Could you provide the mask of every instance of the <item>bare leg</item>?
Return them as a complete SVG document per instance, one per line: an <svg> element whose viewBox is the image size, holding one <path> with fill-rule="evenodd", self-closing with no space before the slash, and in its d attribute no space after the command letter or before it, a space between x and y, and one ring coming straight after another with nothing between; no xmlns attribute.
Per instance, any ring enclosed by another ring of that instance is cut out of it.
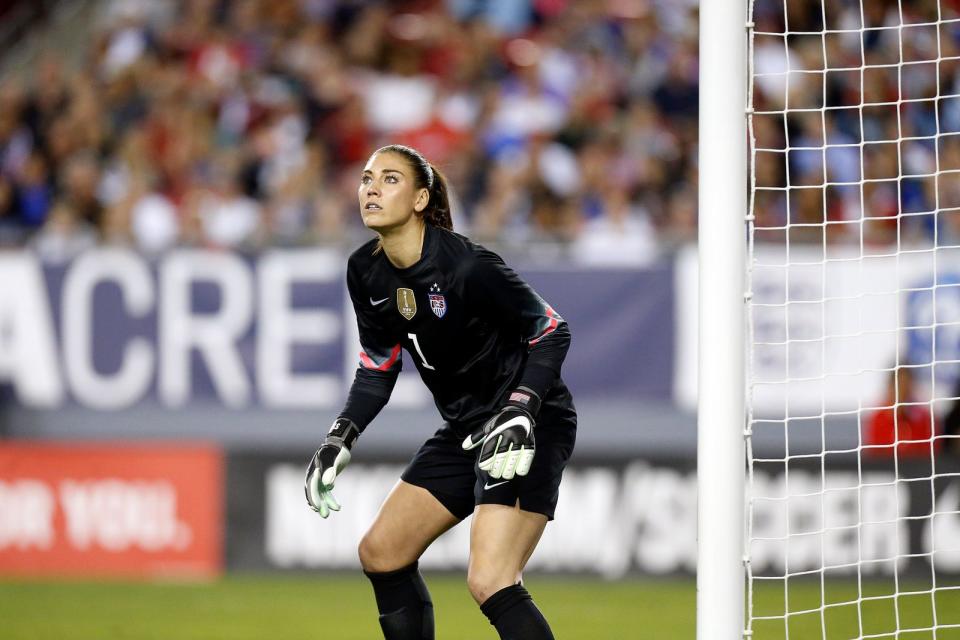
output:
<svg viewBox="0 0 960 640"><path fill-rule="evenodd" d="M468 573L468 585L471 593L483 612L495 627L502 640L554 640L553 635L547 622L521 583L522 571L533 552L546 526L547 519L545 515L520 510L519 506L509 507L501 505L479 505L474 512L474 520L471 532L471 552Z"/></svg>
<svg viewBox="0 0 960 640"><path fill-rule="evenodd" d="M366 572L389 572L409 565L416 561L434 540L459 522L429 491L401 480L395 486L381 507L376 518L360 542L359 551L361 565Z"/></svg>
<svg viewBox="0 0 960 640"><path fill-rule="evenodd" d="M516 584L521 580L522 570L537 545L547 523L547 516L520 510L518 506L512 507L502 505L484 504L476 507L472 525L470 559L468 571L468 586L477 604L482 604L489 596L505 587Z"/></svg>

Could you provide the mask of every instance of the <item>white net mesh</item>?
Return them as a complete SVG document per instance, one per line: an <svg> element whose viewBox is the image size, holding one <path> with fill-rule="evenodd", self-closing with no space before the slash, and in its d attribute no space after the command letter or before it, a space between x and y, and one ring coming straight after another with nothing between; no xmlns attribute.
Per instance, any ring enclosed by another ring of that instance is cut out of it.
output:
<svg viewBox="0 0 960 640"><path fill-rule="evenodd" d="M749 126L751 149L748 399L747 634L755 638L960 638L960 440L960 248L960 0L754 0L751 8Z"/></svg>

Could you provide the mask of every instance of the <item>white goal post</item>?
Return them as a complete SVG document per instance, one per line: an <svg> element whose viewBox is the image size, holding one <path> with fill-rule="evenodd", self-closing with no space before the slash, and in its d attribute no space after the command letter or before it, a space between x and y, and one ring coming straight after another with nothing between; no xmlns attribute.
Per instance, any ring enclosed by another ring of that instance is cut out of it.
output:
<svg viewBox="0 0 960 640"><path fill-rule="evenodd" d="M698 507L697 634L698 640L875 638L960 639L960 0L702 0L700 12Z"/></svg>
<svg viewBox="0 0 960 640"><path fill-rule="evenodd" d="M744 297L747 154L746 143L746 12L744 0L702 0L700 4L699 138L699 247L698 511L697 640L732 640L741 638L743 627L743 525L744 479Z"/></svg>

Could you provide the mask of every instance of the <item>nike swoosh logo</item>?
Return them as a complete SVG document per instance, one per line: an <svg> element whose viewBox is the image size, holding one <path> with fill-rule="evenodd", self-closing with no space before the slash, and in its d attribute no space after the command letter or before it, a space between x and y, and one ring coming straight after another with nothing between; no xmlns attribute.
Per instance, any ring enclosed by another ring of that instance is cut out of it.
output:
<svg viewBox="0 0 960 640"><path fill-rule="evenodd" d="M492 489L498 486L500 486L510 481L509 480L505 481L504 481L491 485L487 483L484 485L484 489L487 490Z"/></svg>
<svg viewBox="0 0 960 640"><path fill-rule="evenodd" d="M374 300L371 296L370 298L370 304L373 306L377 306L385 302L389 299L389 297L385 297L385 298L378 300Z"/></svg>

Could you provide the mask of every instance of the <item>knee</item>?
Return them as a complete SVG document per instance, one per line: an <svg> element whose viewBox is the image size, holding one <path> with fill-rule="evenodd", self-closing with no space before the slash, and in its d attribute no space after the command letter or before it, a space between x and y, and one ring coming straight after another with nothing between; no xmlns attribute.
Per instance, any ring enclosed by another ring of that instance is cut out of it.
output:
<svg viewBox="0 0 960 640"><path fill-rule="evenodd" d="M468 569L467 578L467 585L470 592L477 604L482 604L491 596L502 589L517 583L519 579L517 572L502 572L479 566L471 563Z"/></svg>
<svg viewBox="0 0 960 640"><path fill-rule="evenodd" d="M393 571L406 565L398 564L396 555L391 553L388 542L373 532L367 532L361 540L358 546L358 553L361 566L364 571L372 573L379 573Z"/></svg>

